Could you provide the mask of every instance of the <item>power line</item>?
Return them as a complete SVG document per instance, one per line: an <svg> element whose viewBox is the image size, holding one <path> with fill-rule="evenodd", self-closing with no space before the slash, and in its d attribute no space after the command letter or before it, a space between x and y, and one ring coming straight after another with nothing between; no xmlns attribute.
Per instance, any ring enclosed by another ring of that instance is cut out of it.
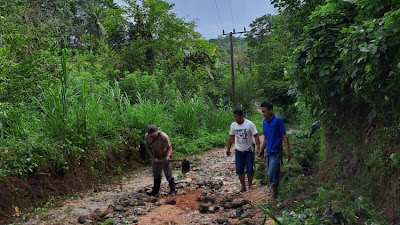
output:
<svg viewBox="0 0 400 225"><path fill-rule="evenodd" d="M223 31L224 29L221 17L219 9L217 4L217 0L215 0L215 3L219 18L222 29Z"/></svg>
<svg viewBox="0 0 400 225"><path fill-rule="evenodd" d="M233 43L233 35L236 34L240 34L246 33L246 31L236 32L234 28L233 31L228 34L225 33L225 31L223 31L223 35L229 35L230 45L231 64L231 71L232 89L232 101L234 105L235 107L236 105L235 88L235 83L234 66L234 55L233 50L234 52Z"/></svg>
<svg viewBox="0 0 400 225"><path fill-rule="evenodd" d="M245 28L246 24L246 2L247 1L243 0L244 15L243 19L244 18L243 22L245 23L243 24Z"/></svg>
<svg viewBox="0 0 400 225"><path fill-rule="evenodd" d="M243 33L239 33L241 34L235 39L237 40L233 40L233 44L234 44L239 41L239 40Z"/></svg>
<svg viewBox="0 0 400 225"><path fill-rule="evenodd" d="M235 29L235 27L233 13L232 7L231 0L229 0L230 6L231 15L232 19L233 29Z"/></svg>
<svg viewBox="0 0 400 225"><path fill-rule="evenodd" d="M231 65L231 70L232 88L232 101L234 105L235 106L236 106L235 87L235 81L234 64L234 60L233 35L238 34L240 34L239 38L234 42L238 41L238 40L243 33L247 33L246 28L245 26L244 29L244 30L240 32L236 32L235 29L232 6L231 1L232 0L229 0L231 13L233 27L232 32L226 33L223 29L223 35L229 35L230 47ZM245 20L244 18L244 22L245 24ZM245 1L244 4L245 6Z"/></svg>

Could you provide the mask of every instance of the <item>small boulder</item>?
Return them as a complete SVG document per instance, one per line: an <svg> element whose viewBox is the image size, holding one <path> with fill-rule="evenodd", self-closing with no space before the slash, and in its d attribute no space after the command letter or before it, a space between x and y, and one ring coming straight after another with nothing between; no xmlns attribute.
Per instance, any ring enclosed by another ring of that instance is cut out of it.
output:
<svg viewBox="0 0 400 225"><path fill-rule="evenodd" d="M232 201L232 205L235 209L236 208L240 207L246 204L246 201L244 199L238 198L239 199L235 199Z"/></svg>
<svg viewBox="0 0 400 225"><path fill-rule="evenodd" d="M228 202L224 204L223 207L225 209L232 209L233 208L231 203L228 203Z"/></svg>
<svg viewBox="0 0 400 225"><path fill-rule="evenodd" d="M139 216L143 214L143 211L140 209L135 209L134 212L134 214Z"/></svg>
<svg viewBox="0 0 400 225"><path fill-rule="evenodd" d="M122 208L123 207L128 207L129 205L129 201L127 200L123 201L121 203Z"/></svg>
<svg viewBox="0 0 400 225"><path fill-rule="evenodd" d="M242 214L244 214L244 210L242 208L238 208L236 211L236 216L237 218L241 218Z"/></svg>
<svg viewBox="0 0 400 225"><path fill-rule="evenodd" d="M204 214L208 212L208 209L209 207L205 205L199 205L199 209L200 213L203 213Z"/></svg>
<svg viewBox="0 0 400 225"><path fill-rule="evenodd" d="M181 195L185 195L188 193L186 191L182 190L178 190L178 193L176 194Z"/></svg>
<svg viewBox="0 0 400 225"><path fill-rule="evenodd" d="M208 208L208 212L213 213L215 213L218 209L214 206L212 206Z"/></svg>
<svg viewBox="0 0 400 225"><path fill-rule="evenodd" d="M174 199L170 199L166 201L165 204L170 205L176 205L176 200Z"/></svg>
<svg viewBox="0 0 400 225"><path fill-rule="evenodd" d="M93 218L94 220L99 221L106 215L106 211L100 210L102 209L97 208L97 210L96 208L92 214L91 212L90 218Z"/></svg>
<svg viewBox="0 0 400 225"><path fill-rule="evenodd" d="M124 211L124 210L123 206L118 204L118 205L115 206L115 210L119 212Z"/></svg>
<svg viewBox="0 0 400 225"><path fill-rule="evenodd" d="M187 188L187 184L183 183L180 183L176 185L176 188L179 189L183 189Z"/></svg>
<svg viewBox="0 0 400 225"><path fill-rule="evenodd" d="M80 217L79 215L78 221L80 224L84 224L88 218L89 217L85 215L81 215Z"/></svg>
<svg viewBox="0 0 400 225"><path fill-rule="evenodd" d="M242 218L242 219L251 217L251 215L249 213L245 212L242 214L241 214L240 218Z"/></svg>
<svg viewBox="0 0 400 225"><path fill-rule="evenodd" d="M108 214L109 213L113 213L115 211L115 207L113 205L109 205L107 209Z"/></svg>
<svg viewBox="0 0 400 225"><path fill-rule="evenodd" d="M114 218L114 215L111 213L108 214L103 218L106 219Z"/></svg>
<svg viewBox="0 0 400 225"><path fill-rule="evenodd" d="M217 221L218 224L221 224L228 223L228 220L224 218L218 218Z"/></svg>
<svg viewBox="0 0 400 225"><path fill-rule="evenodd" d="M233 201L233 197L229 196L230 197L226 196L223 198L223 202L232 202Z"/></svg>
<svg viewBox="0 0 400 225"><path fill-rule="evenodd" d="M236 217L234 213L230 212L226 212L228 213L224 213L223 216L227 218L235 218Z"/></svg>
<svg viewBox="0 0 400 225"><path fill-rule="evenodd" d="M202 201L204 203L208 203L209 202L213 204L215 203L215 199L209 196L207 196L203 198Z"/></svg>
<svg viewBox="0 0 400 225"><path fill-rule="evenodd" d="M145 206L146 205L144 201L143 200L139 200L135 202L135 205L138 206Z"/></svg>

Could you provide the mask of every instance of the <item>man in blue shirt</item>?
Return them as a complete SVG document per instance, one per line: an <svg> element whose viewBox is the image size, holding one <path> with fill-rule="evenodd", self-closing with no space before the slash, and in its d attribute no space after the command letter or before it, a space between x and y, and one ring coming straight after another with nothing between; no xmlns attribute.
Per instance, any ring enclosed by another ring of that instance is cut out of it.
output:
<svg viewBox="0 0 400 225"><path fill-rule="evenodd" d="M261 148L262 150L261 152L257 152L262 159L266 148L267 155L268 177L269 181L272 185L273 195L271 200L276 201L278 193L279 178L280 168L280 163L281 155L283 150L282 143L282 139L284 143L286 150L286 157L289 162L290 158L290 154L289 143L284 124L282 119L274 114L273 110L273 106L270 102L265 102L261 104L261 110L264 117L263 124L264 141Z"/></svg>

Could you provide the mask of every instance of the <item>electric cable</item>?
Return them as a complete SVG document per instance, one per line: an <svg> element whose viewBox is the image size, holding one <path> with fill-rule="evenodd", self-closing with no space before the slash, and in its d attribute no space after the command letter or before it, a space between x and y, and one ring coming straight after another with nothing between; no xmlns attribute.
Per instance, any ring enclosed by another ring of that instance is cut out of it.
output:
<svg viewBox="0 0 400 225"><path fill-rule="evenodd" d="M231 0L229 0L230 6L231 15L232 21L233 29L235 29L235 27L233 13L232 7Z"/></svg>
<svg viewBox="0 0 400 225"><path fill-rule="evenodd" d="M217 2L217 0L215 0L216 10L217 8L218 15L220 22L222 30L224 30L224 28L221 17Z"/></svg>

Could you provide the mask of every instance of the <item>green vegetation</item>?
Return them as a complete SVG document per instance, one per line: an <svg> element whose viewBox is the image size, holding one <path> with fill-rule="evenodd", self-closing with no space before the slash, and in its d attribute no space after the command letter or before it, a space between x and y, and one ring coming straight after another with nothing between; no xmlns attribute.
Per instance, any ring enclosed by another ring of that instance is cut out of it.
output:
<svg viewBox="0 0 400 225"><path fill-rule="evenodd" d="M94 1L89 3L70 1L52 3L41 1L31 4L20 2L9 2L1 6L1 35L0 96L0 135L0 177L14 176L25 177L31 173L46 172L53 174L63 174L72 168L89 164L91 171L99 175L106 171L121 172L126 163L140 163L139 155L146 157L143 146L143 136L148 124L155 124L171 136L176 157L220 146L225 143L229 125L232 120L229 103L229 95L210 96L205 92L219 80L210 80L217 55L217 46L201 39L199 34L193 31L195 23L185 21L170 12L172 5L162 1L148 0L139 5L134 1L127 1L129 6L122 8L111 1ZM128 160L120 165L106 165L111 152L127 153ZM125 16L134 17L135 21L128 20ZM63 28L56 31L50 27ZM55 11L46 15L46 11Z"/></svg>
<svg viewBox="0 0 400 225"><path fill-rule="evenodd" d="M126 6L122 7L109 0L77 1L72 0L30 1L5 1L0 8L0 181L26 181L38 174L49 174L55 178L74 173L82 174L82 170L98 177L119 173L149 162L143 143L143 137L148 124L155 124L169 135L173 144L174 157L181 157L225 145L230 123L232 122L231 81L228 38L224 37L207 41L194 31L195 22L180 18L171 11L173 5L161 0L126 0ZM270 101L275 105L275 112L284 119L287 127L294 126L302 132L290 135L293 158L283 169L280 201L285 210L264 208L266 213L273 214L284 224L327 224L341 221L348 224L381 223L379 218L385 217L388 223L397 223L400 217L400 169L399 165L400 111L399 75L400 71L400 6L398 1L344 0L309 0L301 1L271 0L278 11L277 15L265 15L252 22L247 36L234 38L235 49L236 99L261 133L262 115L253 109L257 102ZM310 139L306 138L311 122L321 120L319 131ZM4 199L0 204L0 216L9 215L13 210ZM25 186L20 184L6 193L17 199ZM304 193L294 205L289 203L296 193ZM22 202L19 207L26 208L33 202ZM263 178L266 174L257 174L257 178Z"/></svg>
<svg viewBox="0 0 400 225"><path fill-rule="evenodd" d="M382 224L377 218L381 217L380 210L389 223L397 224L400 217L399 196L399 179L400 170L398 166L399 120L399 96L398 89L400 68L399 1L380 2L369 0L352 1L330 0L290 1L282 0L270 1L278 11L278 15L266 15L255 20L251 25L252 29L248 36L248 54L256 69L254 76L259 78L257 83L267 88L256 88L265 92L259 95L274 102L280 106L278 112L289 124L293 124L305 133L295 137L290 136L293 154L292 162L284 166L281 200L289 213L276 210L283 224L324 224L339 223L333 218L335 209L341 215L345 224ZM321 120L319 136L311 139L304 139L314 120ZM285 201L296 199L294 195L289 193L304 193L308 198L298 200L298 204L285 204ZM323 195L327 197L318 201L318 195ZM328 207L331 213L323 213Z"/></svg>
<svg viewBox="0 0 400 225"><path fill-rule="evenodd" d="M173 6L165 1L149 0L139 2L128 0L126 8L109 1L68 1L11 1L0 5L0 179L3 184L17 180L22 182L1 192L7 197L0 201L0 216L11 221L14 209L9 204L9 197L24 211L36 202L44 202L52 194L45 191L38 197L31 195L25 199L21 198L30 180L43 173L55 179L74 174L89 178L88 183L101 181L108 183L111 175L124 173L126 169L139 167L149 163L143 140L148 124L154 124L170 136L174 151L173 157L177 158L225 145L230 124L232 120L230 98L229 66L219 61L223 51L215 44L210 43L194 31L195 23L178 17L171 10ZM72 181L71 191L76 191Z"/></svg>
<svg viewBox="0 0 400 225"><path fill-rule="evenodd" d="M304 138L304 133L291 134L289 137L292 143L292 161L289 163L285 163L282 169L284 175L281 179L278 202L280 203L275 205L265 201L259 208L263 210L266 214L275 220L276 224L291 224L289 225L302 224L389 224L383 220L381 210L377 211L372 203L366 198L349 191L345 186L335 185L319 181L314 172L317 168L319 144L321 133L319 131L312 139Z"/></svg>

